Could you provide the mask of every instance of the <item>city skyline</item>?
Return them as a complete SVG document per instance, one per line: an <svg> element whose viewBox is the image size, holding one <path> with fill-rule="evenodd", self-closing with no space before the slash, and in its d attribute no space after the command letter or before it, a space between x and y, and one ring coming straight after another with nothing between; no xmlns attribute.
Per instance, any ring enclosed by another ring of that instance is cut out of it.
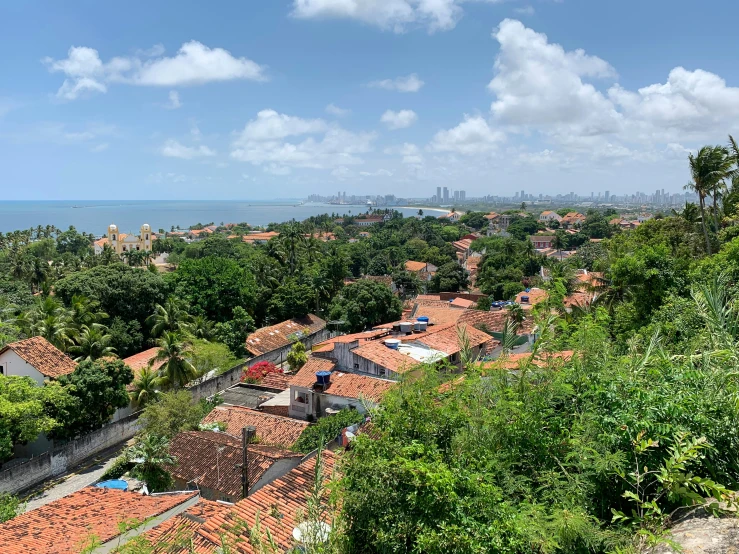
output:
<svg viewBox="0 0 739 554"><path fill-rule="evenodd" d="M464 190L466 197L507 196L521 189L544 195L609 191L627 194L656 189L679 190L689 179L687 154L704 144L725 144L730 133L739 134L739 81L734 56L739 5L724 0L696 13L678 9L667 24L660 6L627 0L617 6L580 0L485 2L446 0L428 5L408 0L377 0L372 10L352 9L356 0L278 0L266 3L223 2L217 7L164 0L153 5L136 0L125 5L99 4L83 7L43 0L35 3L7 3L0 7L0 38L13 54L0 61L5 78L0 86L0 154L5 199L123 199L127 198L230 199L299 198L311 191L327 196L337 190L426 198Z"/></svg>

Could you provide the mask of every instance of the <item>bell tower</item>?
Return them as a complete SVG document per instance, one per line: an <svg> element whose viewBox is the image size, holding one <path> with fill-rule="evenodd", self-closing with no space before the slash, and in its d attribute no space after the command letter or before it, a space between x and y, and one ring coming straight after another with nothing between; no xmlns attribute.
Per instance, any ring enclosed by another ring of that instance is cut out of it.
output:
<svg viewBox="0 0 739 554"><path fill-rule="evenodd" d="M119 235L117 227L115 224L110 224L108 228L108 238L111 248L117 253L119 253L119 249L118 245Z"/></svg>
<svg viewBox="0 0 739 554"><path fill-rule="evenodd" d="M139 240L142 246L142 249L146 251L151 251L152 242L151 229L149 224L146 223L141 226Z"/></svg>

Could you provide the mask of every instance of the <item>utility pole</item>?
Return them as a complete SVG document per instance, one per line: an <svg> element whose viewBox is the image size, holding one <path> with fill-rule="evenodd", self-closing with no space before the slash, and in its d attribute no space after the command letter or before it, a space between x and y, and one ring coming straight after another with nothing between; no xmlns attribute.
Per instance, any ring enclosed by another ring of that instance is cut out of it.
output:
<svg viewBox="0 0 739 554"><path fill-rule="evenodd" d="M242 429L242 462L241 466L242 472L242 498L247 498L249 493L249 481L248 458L248 444L250 443L256 432L256 427L252 426L247 426Z"/></svg>

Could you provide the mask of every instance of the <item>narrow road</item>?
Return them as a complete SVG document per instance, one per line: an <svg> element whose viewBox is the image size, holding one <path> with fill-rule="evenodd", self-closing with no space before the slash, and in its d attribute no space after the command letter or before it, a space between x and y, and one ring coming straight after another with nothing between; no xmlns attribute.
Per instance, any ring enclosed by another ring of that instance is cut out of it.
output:
<svg viewBox="0 0 739 554"><path fill-rule="evenodd" d="M42 483L27 493L23 499L26 503L24 512L27 512L64 497L98 481L115 459L127 445L124 442L98 454L94 457L84 461L81 465L73 470L51 480Z"/></svg>

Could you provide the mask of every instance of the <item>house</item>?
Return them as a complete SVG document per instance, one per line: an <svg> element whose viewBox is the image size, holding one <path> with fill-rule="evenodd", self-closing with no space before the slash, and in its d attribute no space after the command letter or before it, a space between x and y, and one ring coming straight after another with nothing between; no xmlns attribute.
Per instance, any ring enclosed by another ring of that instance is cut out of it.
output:
<svg viewBox="0 0 739 554"><path fill-rule="evenodd" d="M548 298L548 292L542 289L534 287L518 293L515 299L515 302L522 306L524 309L532 307Z"/></svg>
<svg viewBox="0 0 739 554"><path fill-rule="evenodd" d="M317 473L323 482L328 483L334 476L337 455L329 451L323 451L320 456L320 464L316 455L310 456L288 473L242 500L210 517L197 520L197 524L187 526L181 540L187 546L175 552L197 552L203 554L212 554L222 551L222 544L237 545L239 554L257 554L264 551L253 546L253 526L258 518L262 531L260 538L267 545L266 533L268 529L276 547L274 552L288 552L297 545L293 534L295 528L304 521L309 498L314 490L313 486Z"/></svg>
<svg viewBox="0 0 739 554"><path fill-rule="evenodd" d="M384 218L375 216L366 216L364 217L359 217L354 220L354 225L361 227L367 227L384 222Z"/></svg>
<svg viewBox="0 0 739 554"><path fill-rule="evenodd" d="M47 379L53 379L73 373L77 366L76 362L59 350L43 337L33 337L8 344L0 350L0 375L29 377L42 386Z"/></svg>
<svg viewBox="0 0 739 554"><path fill-rule="evenodd" d="M161 366L165 364L165 360L156 360L160 350L160 347L153 347L146 350L125 358L122 360L126 365L130 367L134 374L134 380L140 376L141 372L144 368L149 368L157 372ZM129 391L133 390L133 384L130 384L128 388Z"/></svg>
<svg viewBox="0 0 739 554"><path fill-rule="evenodd" d="M117 545L122 533L120 523L134 521L143 522L154 518L166 520L196 503L199 497L196 492L144 495L120 490L94 487L86 487L78 491L0 524L0 546L3 554L78 554L88 544L92 545L93 536L101 551L110 551Z"/></svg>
<svg viewBox="0 0 739 554"><path fill-rule="evenodd" d="M539 221L545 224L547 224L553 221L561 222L563 218L553 211L547 210L541 213L539 217Z"/></svg>
<svg viewBox="0 0 739 554"><path fill-rule="evenodd" d="M563 228L567 229L574 228L578 228L586 221L586 216L580 213L576 212L570 212L561 219L560 224Z"/></svg>
<svg viewBox="0 0 739 554"><path fill-rule="evenodd" d="M169 446L169 453L177 461L172 465L168 465L167 469L173 478L175 490L198 490L205 499L232 502L243 498L242 479L242 470L239 466L243 459L243 440L228 434L210 431L186 431L173 436ZM302 454L286 450L279 447L256 444L248 444L248 463L249 493L254 492L297 466L302 458Z"/></svg>
<svg viewBox="0 0 739 554"><path fill-rule="evenodd" d="M243 427L252 426L256 428L255 441L262 445L270 445L288 448L294 444L308 425L308 423L287 417L281 417L242 407L234 406L217 406L202 420L202 424L222 423L226 425L225 433L240 438Z"/></svg>
<svg viewBox="0 0 739 554"><path fill-rule="evenodd" d="M336 370L336 361L318 358L310 358L292 380L290 386L290 416L302 419L312 419L335 413L343 408L352 407L361 412L365 411L364 402L378 404L384 393L397 384L393 381L345 372ZM318 384L319 372L326 372L325 382Z"/></svg>
<svg viewBox="0 0 739 554"><path fill-rule="evenodd" d="M453 222L457 222L460 220L461 216L458 212L449 212L449 213L439 216L438 219L442 219Z"/></svg>
<svg viewBox="0 0 739 554"><path fill-rule="evenodd" d="M456 308L466 309L470 309L476 307L477 303L471 300L459 297L451 301L450 305Z"/></svg>
<svg viewBox="0 0 739 554"><path fill-rule="evenodd" d="M483 217L490 222L496 221L499 217L499 216L500 215L495 212L490 212Z"/></svg>
<svg viewBox="0 0 739 554"><path fill-rule="evenodd" d="M409 260L405 262L404 267L406 271L416 274L422 281L430 281L435 273L438 269L438 267L429 263Z"/></svg>
<svg viewBox="0 0 739 554"><path fill-rule="evenodd" d="M533 244L536 249L547 249L552 248L552 244L555 237L550 235L542 236L538 235L534 235L529 237Z"/></svg>
<svg viewBox="0 0 739 554"><path fill-rule="evenodd" d="M270 240L274 238L279 237L280 233L272 231L267 232L263 232L255 231L243 236L242 241L249 244L266 244Z"/></svg>
<svg viewBox="0 0 739 554"><path fill-rule="evenodd" d="M637 217L637 222L640 223L640 224L650 220L654 217L653 214L649 213L640 213Z"/></svg>
<svg viewBox="0 0 739 554"><path fill-rule="evenodd" d="M452 243L457 253L458 258L462 264L464 263L471 253L471 246L475 239L468 238L464 238L459 240Z"/></svg>
<svg viewBox="0 0 739 554"><path fill-rule="evenodd" d="M208 227L205 227L201 229L194 229L186 231L186 237L193 241L203 239L212 234L215 231Z"/></svg>
<svg viewBox="0 0 739 554"><path fill-rule="evenodd" d="M151 251L153 241L157 238L151 231L150 225L145 223L141 226L139 235L119 233L117 226L114 224L109 225L107 235L93 243L94 254L101 254L106 244L110 246L116 254L121 255L125 252L134 250L141 251Z"/></svg>
<svg viewBox="0 0 739 554"><path fill-rule="evenodd" d="M262 361L283 362L294 343L300 341L309 349L312 345L328 338L325 321L312 314L308 314L305 318L295 318L270 326L259 329L246 337L246 350L253 356L260 359L252 359L253 362Z"/></svg>
<svg viewBox="0 0 739 554"><path fill-rule="evenodd" d="M230 504L206 500L200 497L197 502L185 510L158 524L144 533L143 537L152 549L151 554L170 554L174 552L182 552L181 548L187 548L186 546L193 537L198 528L209 519L223 516L230 510Z"/></svg>

